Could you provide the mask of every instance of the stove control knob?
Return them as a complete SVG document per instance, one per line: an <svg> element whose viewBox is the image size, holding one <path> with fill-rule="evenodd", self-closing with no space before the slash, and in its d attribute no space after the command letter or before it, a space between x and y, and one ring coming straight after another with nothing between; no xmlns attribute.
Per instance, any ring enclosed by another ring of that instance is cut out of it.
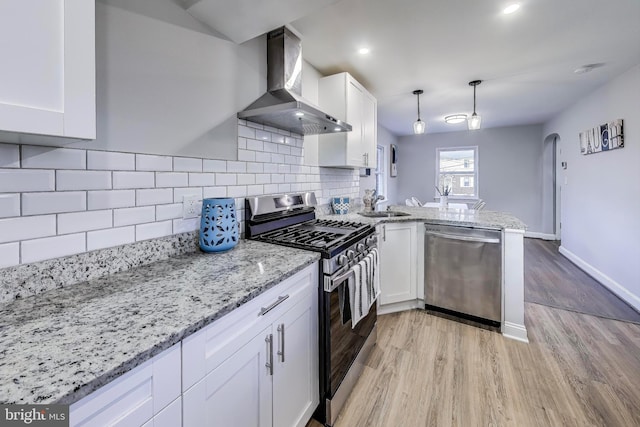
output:
<svg viewBox="0 0 640 427"><path fill-rule="evenodd" d="M337 260L337 262L339 266L343 266L347 265L349 261L348 257L344 255L340 255Z"/></svg>
<svg viewBox="0 0 640 427"><path fill-rule="evenodd" d="M352 260L354 259L356 254L355 253L353 250L347 250L346 255L350 260Z"/></svg>
<svg viewBox="0 0 640 427"><path fill-rule="evenodd" d="M371 236L366 239L366 244L367 246L371 246L375 244L377 241L377 237L375 236Z"/></svg>
<svg viewBox="0 0 640 427"><path fill-rule="evenodd" d="M359 252L364 252L366 248L365 244L361 243L358 243L356 246L356 250Z"/></svg>

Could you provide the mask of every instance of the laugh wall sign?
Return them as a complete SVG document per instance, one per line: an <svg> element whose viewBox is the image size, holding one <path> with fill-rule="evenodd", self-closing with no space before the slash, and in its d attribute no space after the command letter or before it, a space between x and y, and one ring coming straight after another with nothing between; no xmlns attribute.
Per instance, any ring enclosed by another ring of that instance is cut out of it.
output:
<svg viewBox="0 0 640 427"><path fill-rule="evenodd" d="M583 155L607 151L624 147L623 130L623 119L617 119L584 131L579 133L580 145L580 150Z"/></svg>

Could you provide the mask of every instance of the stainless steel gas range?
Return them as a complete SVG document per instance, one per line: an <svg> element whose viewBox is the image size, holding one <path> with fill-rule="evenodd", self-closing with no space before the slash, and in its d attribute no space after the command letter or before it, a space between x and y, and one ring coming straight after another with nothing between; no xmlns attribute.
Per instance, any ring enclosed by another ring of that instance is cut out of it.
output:
<svg viewBox="0 0 640 427"><path fill-rule="evenodd" d="M245 238L319 252L322 258L318 282L319 302L319 327L320 405L313 417L329 426L333 425L339 413L362 370L365 362L376 340L376 303L373 304L368 314L353 327L345 308L344 299L348 292L345 288L356 264L377 246L375 228L371 225L335 220L316 219L315 207L317 203L314 193L300 193L257 197L246 199Z"/></svg>

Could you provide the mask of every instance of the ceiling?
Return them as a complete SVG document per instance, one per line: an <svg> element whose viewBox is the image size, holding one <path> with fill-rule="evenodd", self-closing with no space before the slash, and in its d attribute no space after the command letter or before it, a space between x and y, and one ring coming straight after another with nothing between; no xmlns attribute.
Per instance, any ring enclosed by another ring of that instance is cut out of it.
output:
<svg viewBox="0 0 640 427"><path fill-rule="evenodd" d="M427 133L465 130L467 124L447 125L443 116L456 113L471 114L473 109L473 89L467 83L478 78L484 81L477 89L477 113L482 116L482 128L543 123L594 89L640 62L640 0L628 0L341 0L290 23L303 38L303 57L324 75L348 70L378 98L378 122L397 136L410 134L417 115L417 101L413 89L424 89L424 94L420 97L422 120L427 122ZM584 64L604 63L589 73L575 74L574 70ZM503 7L515 2L522 4L520 10L510 15L502 14ZM368 55L359 55L356 50L365 46L371 49Z"/></svg>

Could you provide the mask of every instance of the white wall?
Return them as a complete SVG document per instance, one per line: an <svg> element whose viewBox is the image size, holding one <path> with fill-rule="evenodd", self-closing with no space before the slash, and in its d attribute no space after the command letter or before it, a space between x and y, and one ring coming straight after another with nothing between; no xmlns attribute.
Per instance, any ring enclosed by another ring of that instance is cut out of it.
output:
<svg viewBox="0 0 640 427"><path fill-rule="evenodd" d="M380 124L377 125L377 145L384 147L385 153L385 170L387 189L385 196L388 200L388 204L399 204L397 196L398 190L398 177L390 177L389 173L390 169L390 144L398 144L398 138ZM360 197L363 197L365 189L375 189L375 177L372 170L371 176L367 177L360 177Z"/></svg>
<svg viewBox="0 0 640 427"><path fill-rule="evenodd" d="M455 132L406 136L399 138L398 151L398 184L397 199L402 200L414 196L423 201L434 201L435 189L436 148L447 147L478 146L479 164L478 186L480 198L486 201L486 209L490 210L510 212L526 223L529 231L538 232L542 231L542 210L541 206L542 192L541 182L542 142L542 125L531 125Z"/></svg>
<svg viewBox="0 0 640 427"><path fill-rule="evenodd" d="M640 309L640 100L640 65L637 65L616 79L590 94L544 125L544 136L555 133L559 134L561 152L559 161L565 161L569 164L566 170L560 170L558 179L561 184L562 247L571 258L612 290ZM578 133L591 127L619 118L624 119L625 148L585 156L580 154Z"/></svg>

